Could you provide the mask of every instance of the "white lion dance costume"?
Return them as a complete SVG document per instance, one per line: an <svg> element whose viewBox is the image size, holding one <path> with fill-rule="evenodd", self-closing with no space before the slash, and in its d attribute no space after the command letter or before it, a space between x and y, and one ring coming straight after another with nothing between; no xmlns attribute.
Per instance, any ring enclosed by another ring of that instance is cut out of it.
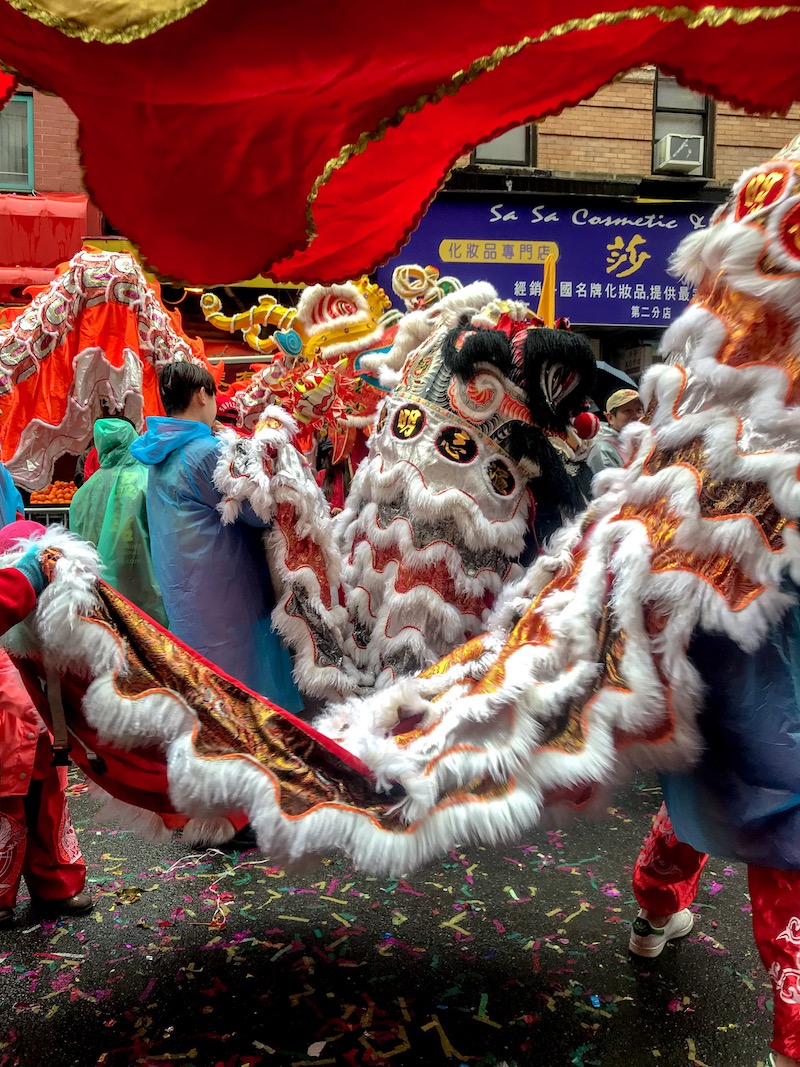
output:
<svg viewBox="0 0 800 1067"><path fill-rule="evenodd" d="M172 810L203 820L246 811L265 851L284 860L340 848L367 870L407 871L459 841L501 842L535 823L545 810L582 810L604 795L629 767L685 768L700 756L703 683L688 650L694 634L725 634L742 658L758 649L794 602L784 580L800 581L800 407L800 146L794 145L769 164L745 174L709 229L688 238L675 258L678 268L698 285L697 296L663 339L668 362L651 370L643 387L647 420L627 429L628 465L598 477L596 499L513 584L506 586L518 540L476 556L465 519L441 557L464 597L492 593L493 608L468 615L471 638L414 675L399 676L385 688L365 691L389 664L392 649L373 640L380 614L373 606L366 635L355 632L376 585L341 607L337 600L339 550L316 498L304 494L308 472L289 444L281 413L269 414L250 445L232 445L227 460L230 509L244 498L276 518L272 559L295 601L277 607L293 620L301 673L320 667L316 689L333 700L314 728L297 721L196 660L95 577L92 559L67 539L48 539L53 579L34 613L5 639L13 655L31 671L61 670L67 718L78 740L95 753L160 746ZM486 490L483 517L513 532L520 480L527 483L548 454L537 446L548 418L564 417L582 372L562 357L517 352L518 314L508 305L482 325L479 318L426 338L404 363L401 387L387 400L365 479L419 439L437 487L466 485L461 458L474 450L481 463L465 475ZM361 531L397 521L419 492L415 473L382 493L380 478L363 508L359 472L343 526L354 550ZM419 655L454 637L456 628L429 633ZM113 794L113 774L93 775ZM513 433L501 441L491 434L512 424ZM439 376L435 361L449 361L449 375ZM358 551L350 551L344 571L358 563Z"/></svg>

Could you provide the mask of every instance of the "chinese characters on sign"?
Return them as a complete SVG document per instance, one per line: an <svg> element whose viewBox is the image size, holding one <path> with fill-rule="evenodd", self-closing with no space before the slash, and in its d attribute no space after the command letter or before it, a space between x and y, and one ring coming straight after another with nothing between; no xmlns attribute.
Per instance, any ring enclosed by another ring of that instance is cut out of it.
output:
<svg viewBox="0 0 800 1067"><path fill-rule="evenodd" d="M672 320L674 303L687 304L691 298L691 289L686 285L671 284L663 286L659 284L618 284L610 282L576 283L562 282L557 285L556 299L563 298L617 300L630 302L630 319L667 322ZM542 283L529 283L526 290L526 282L515 282L514 293L517 297L540 296ZM621 278L633 272L629 269L623 274L616 275Z"/></svg>
<svg viewBox="0 0 800 1067"><path fill-rule="evenodd" d="M528 242L522 241L442 240L439 246L439 255L442 262L519 263L538 263L543 264L550 252L558 255L558 247L555 243L546 241Z"/></svg>
<svg viewBox="0 0 800 1067"><path fill-rule="evenodd" d="M434 202L404 250L377 273L379 282L390 292L392 269L401 263L431 264L457 276L464 284L480 280L490 281L502 296L525 300L535 308L541 294L544 262L550 253L556 254L556 314L570 318L575 324L668 326L691 300L692 289L668 273L669 259L684 236L707 225L712 209L710 205L685 203L651 205L597 206L602 202L554 201L547 204L491 203L487 200L441 199Z"/></svg>
<svg viewBox="0 0 800 1067"><path fill-rule="evenodd" d="M577 301L624 301L628 307L630 320L635 323L648 322L657 325L671 321L676 304L687 304L691 298L691 288L675 281L668 284L652 283L648 285L641 282L583 281L576 282L561 280L556 287L556 302L559 309L565 299ZM605 247L605 274L618 279L630 277L640 271L652 255L647 249L647 238L638 233L626 240L618 233ZM512 295L518 299L539 299L542 288L541 280L516 279L513 284ZM573 311L570 316L579 322L592 321L590 317L580 316L580 307L577 319Z"/></svg>
<svg viewBox="0 0 800 1067"><path fill-rule="evenodd" d="M617 235L612 242L606 246L608 251L606 273L613 274L619 278L627 277L639 270L651 256L643 247L646 243L646 239L640 234L635 234L625 245L623 236Z"/></svg>

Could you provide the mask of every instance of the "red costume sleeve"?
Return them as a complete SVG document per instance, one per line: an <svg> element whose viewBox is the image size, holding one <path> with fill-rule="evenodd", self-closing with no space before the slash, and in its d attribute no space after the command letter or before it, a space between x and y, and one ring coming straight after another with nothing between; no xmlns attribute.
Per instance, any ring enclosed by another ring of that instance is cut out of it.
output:
<svg viewBox="0 0 800 1067"><path fill-rule="evenodd" d="M0 570L0 634L4 633L27 616L34 608L36 604L36 593L27 578L17 568L5 568Z"/></svg>

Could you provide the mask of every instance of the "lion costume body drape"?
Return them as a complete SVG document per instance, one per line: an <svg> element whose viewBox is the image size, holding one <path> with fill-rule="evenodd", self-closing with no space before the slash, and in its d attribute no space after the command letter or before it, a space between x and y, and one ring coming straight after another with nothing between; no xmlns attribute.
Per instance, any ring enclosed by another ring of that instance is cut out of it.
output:
<svg viewBox="0 0 800 1067"><path fill-rule="evenodd" d="M709 228L685 240L675 264L698 288L692 304L664 337L667 362L650 370L643 388L647 419L626 429L627 465L598 476L594 502L498 600L484 632L422 672L367 696L352 694L309 727L247 692L174 641L106 587L98 586L92 553L61 535L48 535L62 555L35 612L6 639L17 660L78 679L86 694L67 702L104 745L162 752L171 805L182 814L211 819L236 810L249 815L265 852L290 859L340 848L368 870L408 870L459 841L499 842L521 832L548 812L588 809L631 767L687 768L702 749L696 718L704 697L700 674L687 653L694 634L722 633L745 654L757 651L795 600L784 579L800 580L800 405L800 176L800 141L772 161L745 173ZM276 515L292 473L275 460L293 449L284 424L273 419L239 458L239 496ZM314 511L304 512L307 530L313 530ZM298 571L315 563L311 550ZM716 665L703 664L707 682Z"/></svg>

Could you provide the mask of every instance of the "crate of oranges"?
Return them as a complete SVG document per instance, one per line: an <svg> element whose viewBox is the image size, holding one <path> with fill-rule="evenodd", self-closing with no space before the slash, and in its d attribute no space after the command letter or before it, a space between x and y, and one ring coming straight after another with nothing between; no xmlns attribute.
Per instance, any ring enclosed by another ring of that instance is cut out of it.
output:
<svg viewBox="0 0 800 1067"><path fill-rule="evenodd" d="M63 506L68 506L78 487L72 482L56 481L49 486L42 490L32 492L30 498L31 505Z"/></svg>

